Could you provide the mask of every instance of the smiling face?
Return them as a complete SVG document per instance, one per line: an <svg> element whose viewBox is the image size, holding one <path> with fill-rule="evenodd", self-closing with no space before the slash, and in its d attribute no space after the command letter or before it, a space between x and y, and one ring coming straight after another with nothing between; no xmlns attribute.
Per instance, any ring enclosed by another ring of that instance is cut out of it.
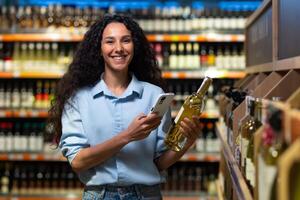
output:
<svg viewBox="0 0 300 200"><path fill-rule="evenodd" d="M134 51L134 46L132 38L131 33L124 24L118 22L109 23L105 28L103 32L101 44L101 52L104 59L105 65L105 69L107 69L118 72L121 71L128 71L128 67L133 57Z"/></svg>

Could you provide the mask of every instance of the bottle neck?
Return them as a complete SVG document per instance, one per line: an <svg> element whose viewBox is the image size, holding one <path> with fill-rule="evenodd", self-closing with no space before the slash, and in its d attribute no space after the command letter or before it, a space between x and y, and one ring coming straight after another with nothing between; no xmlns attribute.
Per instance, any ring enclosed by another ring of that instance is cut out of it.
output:
<svg viewBox="0 0 300 200"><path fill-rule="evenodd" d="M208 77L205 77L203 81L196 94L198 97L202 97L205 96L205 95L208 90L210 85L211 85L212 81L212 79Z"/></svg>
<svg viewBox="0 0 300 200"><path fill-rule="evenodd" d="M254 118L259 121L261 122L262 120L262 103L260 101L256 101L254 105Z"/></svg>

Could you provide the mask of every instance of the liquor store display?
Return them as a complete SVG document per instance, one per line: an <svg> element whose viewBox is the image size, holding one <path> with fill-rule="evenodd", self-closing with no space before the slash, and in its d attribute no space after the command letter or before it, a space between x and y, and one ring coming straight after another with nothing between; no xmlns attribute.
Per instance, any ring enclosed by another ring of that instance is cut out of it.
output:
<svg viewBox="0 0 300 200"><path fill-rule="evenodd" d="M217 124L217 134L221 140L222 146L220 162L220 172L219 176L221 196L226 199L268 200L295 199L300 199L298 190L299 186L299 147L300 95L300 72L299 53L290 51L290 56L280 59L283 53L278 51L281 47L283 39L292 44L288 37L283 37L280 30L281 22L287 20L286 16L280 13L289 13L287 17L294 17L298 15L297 11L283 10L292 7L299 6L299 2L294 1L268 0L249 18L246 29L247 41L247 76L235 83L234 88L226 88L220 96L221 119ZM258 53L256 46L262 44L266 48ZM265 38L273 38L270 46L269 41ZM271 24L271 26L260 26L263 24ZM300 30L293 30L298 35Z"/></svg>
<svg viewBox="0 0 300 200"><path fill-rule="evenodd" d="M176 94L171 106L172 116L175 118L186 97L197 90L205 76L209 76L214 79L212 84L208 89L205 108L201 117L202 134L188 152L175 164L166 171L167 181L161 185L165 199L169 200L176 199L192 200L197 199L216 199L218 190L216 182L218 176L221 146L220 141L217 137L217 126L220 115L218 104L221 98L220 92L226 85L230 87L245 76L244 30L246 17L259 5L258 1L242 1L238 3L210 2L191 3L190 5L181 5L177 2L167 3L157 1L136 2L113 2L107 3L94 0L79 5L75 2L71 4L58 3L50 4L36 0L30 4L22 3L18 5L1 5L0 14L0 200L16 199L20 200L35 199L79 199L82 192L82 186L59 150L53 147L51 137L51 128L46 126L45 121L48 115L48 110L53 97L57 81L63 74L71 61L77 46L82 39L89 26L108 12L123 12L132 15L145 31L148 39L151 43L160 67L167 84L167 91Z"/></svg>

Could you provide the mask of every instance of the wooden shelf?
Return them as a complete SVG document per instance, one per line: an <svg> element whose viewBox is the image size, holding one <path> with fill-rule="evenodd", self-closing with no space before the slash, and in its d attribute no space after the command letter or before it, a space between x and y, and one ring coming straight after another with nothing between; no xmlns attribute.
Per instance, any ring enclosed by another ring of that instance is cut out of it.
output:
<svg viewBox="0 0 300 200"><path fill-rule="evenodd" d="M252 15L248 17L246 23L246 27L250 26L256 19L257 21L257 19L267 8L271 3L271 0L264 0L261 5Z"/></svg>
<svg viewBox="0 0 300 200"><path fill-rule="evenodd" d="M224 127L225 125L218 123L217 124L217 131L216 131L218 136L221 141L222 145L222 152L225 158L225 161L230 174L231 180L233 184L234 190L237 196L237 199L242 200L253 200L253 198L243 176L242 175L237 162L236 161L228 144L226 139Z"/></svg>
<svg viewBox="0 0 300 200"><path fill-rule="evenodd" d="M295 91L299 88L300 84L300 73L299 71L291 70L287 72L277 84L274 83L274 87L269 91L265 94L264 98L268 99L272 99L272 97L280 97L282 102L288 99L293 93Z"/></svg>
<svg viewBox="0 0 300 200"><path fill-rule="evenodd" d="M242 34L226 34L210 33L205 34L147 34L147 37L150 42L242 42L245 40L245 36ZM7 42L25 42L29 41L40 42L79 42L83 39L83 35L74 34L52 33L16 33L12 34L0 34L0 41Z"/></svg>
<svg viewBox="0 0 300 200"><path fill-rule="evenodd" d="M252 74L250 73L268 72L277 71L281 71L293 69L300 69L300 56L290 58L281 60L275 60L272 62L258 65L252 66L247 66L245 70L246 72L247 73Z"/></svg>
<svg viewBox="0 0 300 200"><path fill-rule="evenodd" d="M269 72L273 71L273 63L271 62L272 63L268 63L252 66L247 66L245 70L247 74L256 73L265 72Z"/></svg>

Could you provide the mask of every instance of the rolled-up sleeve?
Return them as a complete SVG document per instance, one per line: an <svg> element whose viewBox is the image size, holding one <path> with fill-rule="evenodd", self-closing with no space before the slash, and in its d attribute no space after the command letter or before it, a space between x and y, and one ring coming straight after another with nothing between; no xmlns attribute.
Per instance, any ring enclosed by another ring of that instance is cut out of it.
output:
<svg viewBox="0 0 300 200"><path fill-rule="evenodd" d="M164 140L168 131L170 126L171 126L172 120L171 115L171 111L169 108L168 110L164 116L157 130L158 131L157 135L157 139L155 155L154 159L158 158L163 152L167 150L167 146L165 144Z"/></svg>
<svg viewBox="0 0 300 200"><path fill-rule="evenodd" d="M82 120L78 106L78 104L76 98L74 97L70 102L66 104L63 112L61 121L62 123L62 134L59 145L63 155L68 159L69 163L71 163L81 148L89 147L89 145L88 140L84 131Z"/></svg>

